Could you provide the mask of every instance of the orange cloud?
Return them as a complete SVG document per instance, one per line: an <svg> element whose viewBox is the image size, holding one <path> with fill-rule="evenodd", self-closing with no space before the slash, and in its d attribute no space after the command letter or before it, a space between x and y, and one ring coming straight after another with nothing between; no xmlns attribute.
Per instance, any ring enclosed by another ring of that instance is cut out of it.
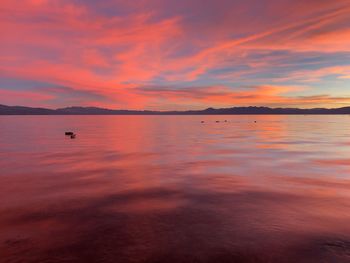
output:
<svg viewBox="0 0 350 263"><path fill-rule="evenodd" d="M54 97L48 94L44 94L37 92L26 91L22 91L4 90L0 89L0 92L1 104L14 105L19 105L17 106L26 105L30 105L34 106L39 104L42 105L50 107L50 105L45 103L45 101L53 99Z"/></svg>
<svg viewBox="0 0 350 263"><path fill-rule="evenodd" d="M322 103L331 106L338 103L346 103L349 93L344 89L350 76L347 56L350 52L350 37L349 24L350 6L347 0L321 1L317 0L297 1L288 0L284 1L270 0L264 8L257 8L262 2L257 0L217 1L204 4L199 0L181 1L143 1L136 3L121 1L85 1L80 2L61 0L27 0L19 2L6 0L1 3L0 16L0 33L3 37L0 46L0 78L10 78L25 79L72 87L78 90L95 93L110 97L112 101L91 101L86 98L85 103L104 106L140 108L150 106L165 108L169 105L179 105L190 108L207 106L240 104L249 105L301 105ZM317 83L327 76L333 76L342 92L338 91L336 96L318 89ZM296 56L320 57L319 62L311 65L301 59L291 70L286 66ZM313 97L305 98L299 83L307 83ZM152 91L143 87L159 87ZM276 53L287 52L283 57ZM256 87L244 90L243 86ZM168 86L185 88L169 89ZM42 98L42 104L49 99ZM62 106L68 102L61 100ZM327 61L334 56L334 61Z"/></svg>

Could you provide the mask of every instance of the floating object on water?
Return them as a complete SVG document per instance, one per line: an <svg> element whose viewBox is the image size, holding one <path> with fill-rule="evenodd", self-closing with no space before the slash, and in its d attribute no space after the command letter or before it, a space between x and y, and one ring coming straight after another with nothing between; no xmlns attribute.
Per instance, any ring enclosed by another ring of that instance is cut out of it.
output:
<svg viewBox="0 0 350 263"><path fill-rule="evenodd" d="M254 121L255 124L257 121Z"/></svg>
<svg viewBox="0 0 350 263"><path fill-rule="evenodd" d="M201 123L204 123L204 121L201 121Z"/></svg>
<svg viewBox="0 0 350 263"><path fill-rule="evenodd" d="M227 122L227 120L226 120L223 122Z"/></svg>
<svg viewBox="0 0 350 263"><path fill-rule="evenodd" d="M70 136L71 139L75 139L76 138L76 134L75 133L70 131L71 132L65 132L65 133L66 136Z"/></svg>
<svg viewBox="0 0 350 263"><path fill-rule="evenodd" d="M216 121L216 123L219 123L221 121Z"/></svg>

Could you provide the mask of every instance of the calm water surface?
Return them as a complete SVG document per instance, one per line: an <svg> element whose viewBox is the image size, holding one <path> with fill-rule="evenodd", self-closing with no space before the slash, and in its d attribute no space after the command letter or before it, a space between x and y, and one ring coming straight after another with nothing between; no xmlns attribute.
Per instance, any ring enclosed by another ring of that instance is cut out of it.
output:
<svg viewBox="0 0 350 263"><path fill-rule="evenodd" d="M350 116L0 116L0 262L251 262L328 262L350 262ZM77 137L74 141L63 135L66 130L76 131Z"/></svg>

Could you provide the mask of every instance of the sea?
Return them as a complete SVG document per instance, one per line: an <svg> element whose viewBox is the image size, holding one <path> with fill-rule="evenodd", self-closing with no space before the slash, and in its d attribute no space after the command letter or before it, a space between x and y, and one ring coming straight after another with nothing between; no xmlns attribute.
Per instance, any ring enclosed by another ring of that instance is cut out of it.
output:
<svg viewBox="0 0 350 263"><path fill-rule="evenodd" d="M0 262L51 263L68 262L197 263L225 262L250 263L314 263L350 262L350 115L218 115L214 116L0 116ZM68 130L76 133L75 139L65 135Z"/></svg>

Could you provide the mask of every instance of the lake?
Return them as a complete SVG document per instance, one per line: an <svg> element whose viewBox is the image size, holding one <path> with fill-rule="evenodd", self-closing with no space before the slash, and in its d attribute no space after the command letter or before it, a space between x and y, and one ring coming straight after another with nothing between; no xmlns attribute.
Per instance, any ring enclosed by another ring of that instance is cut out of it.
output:
<svg viewBox="0 0 350 263"><path fill-rule="evenodd" d="M0 262L171 262L291 262L350 262L350 116L260 116L0 116ZM64 135L64 131L75 131L77 136L74 140Z"/></svg>

